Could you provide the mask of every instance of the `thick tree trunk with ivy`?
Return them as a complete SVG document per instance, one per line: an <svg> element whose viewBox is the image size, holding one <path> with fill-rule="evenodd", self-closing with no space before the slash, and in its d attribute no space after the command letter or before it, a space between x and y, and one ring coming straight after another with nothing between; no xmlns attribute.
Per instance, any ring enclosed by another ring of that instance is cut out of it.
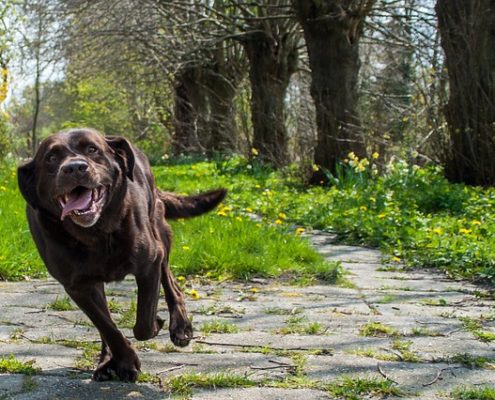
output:
<svg viewBox="0 0 495 400"><path fill-rule="evenodd" d="M243 39L243 43L249 62L250 68L249 75L252 93L251 102L251 107L253 130L253 137L252 146L259 152L259 158L276 166L283 166L289 162L288 147L288 137L285 122L285 97L291 75L296 71L298 57L297 42L290 34L276 36L260 29L247 34Z"/></svg>
<svg viewBox="0 0 495 400"><path fill-rule="evenodd" d="M362 24L374 1L332 0L323 1L315 0L293 0L298 19L303 28L308 52L312 78L311 93L315 104L318 135L314 158L315 164L331 172L335 171L336 165L352 151L359 156L364 156L365 148L357 112L357 85L360 66L359 57L359 40L362 33ZM320 168L311 179L314 184L326 179Z"/></svg>
<svg viewBox="0 0 495 400"><path fill-rule="evenodd" d="M445 110L445 114L449 129L451 142L451 153L446 165L447 178L455 182L462 182L473 185L495 185L495 14L495 0L438 0L436 5L441 41L445 54L445 61L449 78L449 100Z"/></svg>

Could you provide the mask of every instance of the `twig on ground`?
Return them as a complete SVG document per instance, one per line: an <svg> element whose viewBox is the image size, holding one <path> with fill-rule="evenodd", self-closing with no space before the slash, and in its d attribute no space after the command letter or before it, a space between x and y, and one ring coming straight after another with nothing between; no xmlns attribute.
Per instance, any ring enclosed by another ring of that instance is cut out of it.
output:
<svg viewBox="0 0 495 400"><path fill-rule="evenodd" d="M398 384L398 382L389 377L383 370L380 364L381 363L377 363L377 367L378 371L384 378L393 383Z"/></svg>
<svg viewBox="0 0 495 400"><path fill-rule="evenodd" d="M180 364L182 365L177 365L173 367L171 367L161 371L159 371L155 374L159 375L162 374L176 370L181 369L187 366L184 364Z"/></svg>
<svg viewBox="0 0 495 400"><path fill-rule="evenodd" d="M431 381L427 383L422 384L423 387L426 387L431 385L437 382L440 378L444 370L445 369L439 369L434 379Z"/></svg>

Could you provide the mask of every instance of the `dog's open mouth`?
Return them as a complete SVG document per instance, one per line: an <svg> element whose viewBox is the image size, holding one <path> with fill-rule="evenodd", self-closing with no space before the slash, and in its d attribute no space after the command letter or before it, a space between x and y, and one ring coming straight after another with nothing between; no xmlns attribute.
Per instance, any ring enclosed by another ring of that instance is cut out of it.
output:
<svg viewBox="0 0 495 400"><path fill-rule="evenodd" d="M92 226L98 219L106 199L107 193L106 187L101 185L92 189L82 186L78 186L68 193L58 197L58 201L62 209L61 220L68 216L77 224L86 227Z"/></svg>

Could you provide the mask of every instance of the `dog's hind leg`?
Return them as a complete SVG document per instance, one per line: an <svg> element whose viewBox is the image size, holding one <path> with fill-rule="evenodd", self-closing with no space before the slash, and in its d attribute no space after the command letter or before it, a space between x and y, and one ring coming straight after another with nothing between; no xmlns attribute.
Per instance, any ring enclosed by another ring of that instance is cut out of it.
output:
<svg viewBox="0 0 495 400"><path fill-rule="evenodd" d="M133 330L136 340L147 340L156 336L163 326L164 321L157 316L158 301L160 293L161 260L163 259L163 253L156 259L158 260L147 268L142 268L136 276L136 280L138 288L138 298L136 319L136 323Z"/></svg>

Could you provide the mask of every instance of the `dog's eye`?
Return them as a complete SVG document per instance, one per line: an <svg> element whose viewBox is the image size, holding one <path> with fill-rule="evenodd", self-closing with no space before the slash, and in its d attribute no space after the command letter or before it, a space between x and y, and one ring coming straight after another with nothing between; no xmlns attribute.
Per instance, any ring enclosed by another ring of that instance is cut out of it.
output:
<svg viewBox="0 0 495 400"><path fill-rule="evenodd" d="M45 158L48 163L52 163L56 162L57 158L54 154L47 154Z"/></svg>
<svg viewBox="0 0 495 400"><path fill-rule="evenodd" d="M91 145L87 147L87 153L92 154L90 153L95 153L97 152L97 148L95 146Z"/></svg>

